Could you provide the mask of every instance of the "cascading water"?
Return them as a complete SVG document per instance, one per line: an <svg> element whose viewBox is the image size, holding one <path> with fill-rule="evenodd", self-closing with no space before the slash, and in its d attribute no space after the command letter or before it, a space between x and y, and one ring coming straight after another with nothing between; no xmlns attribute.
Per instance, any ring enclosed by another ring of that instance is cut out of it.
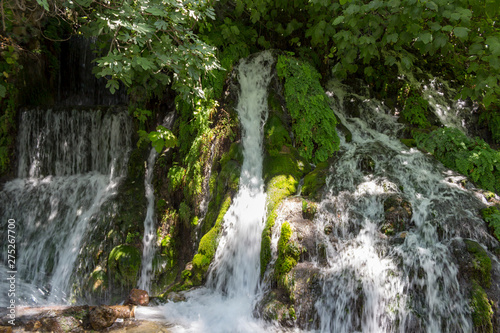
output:
<svg viewBox="0 0 500 333"><path fill-rule="evenodd" d="M224 226L207 285L207 287L191 291L186 302L178 303L168 303L161 307L163 315L167 320L179 324L174 328L179 331L198 332L255 332L264 331L263 324L254 319L252 315L254 301L257 293L259 278L259 260L261 235L265 213L265 196L262 175L262 131L267 113L267 87L270 81L273 58L270 52L264 52L248 60L240 62L238 73L241 90L237 107L242 127L242 140L244 161L241 171L239 190L230 208L224 218ZM147 311L140 309L137 315L141 317L141 311Z"/></svg>
<svg viewBox="0 0 500 333"><path fill-rule="evenodd" d="M153 178L154 165L158 154L155 148L152 148L148 157L144 180L145 194L148 203L147 206L146 216L144 222L143 249L143 253L141 263L142 267L140 277L138 283L138 287L143 290L150 291L151 281L153 274L153 259L155 252L155 244L154 242L156 233L155 226L155 201L154 190L152 182ZM172 112L165 117L163 124L168 129L172 128L174 117L174 113Z"/></svg>
<svg viewBox="0 0 500 333"><path fill-rule="evenodd" d="M408 149L394 137L401 127L388 114L382 104L372 105L377 102L346 91L347 87L330 83L330 95L334 109L338 110L337 115L352 133L352 142L348 143L342 138L341 148L328 181L328 191L321 203L319 213L315 220L318 230L318 243L325 246L326 265L321 268L322 294L316 303L319 320L319 329L323 332L472 332L471 317L466 292L460 288L457 268L450 249L454 240L470 237L485 242L492 242L490 236L476 232L484 222L476 214L480 201L471 193L457 185L463 177L455 175L416 149ZM394 197L408 204L412 211L411 220L399 222L408 225L394 226L393 234L380 232L386 213L384 203ZM359 101L362 119L345 115L344 101ZM332 231L327 234L323 231L327 227ZM457 216L467 216L460 222Z"/></svg>
<svg viewBox="0 0 500 333"><path fill-rule="evenodd" d="M111 108L105 111L97 110L26 110L21 112L18 146L19 157L18 178L5 184L0 196L2 200L2 224L9 219L14 219L16 223L17 284L18 305L22 304L67 303L70 297L73 274L84 237L88 231L89 225L98 216L100 207L115 194L120 180L126 174L127 157L130 149L132 128L130 119L125 110L113 110ZM7 273L2 267L2 277ZM9 301L6 296L0 302ZM2 287L2 292L8 289Z"/></svg>

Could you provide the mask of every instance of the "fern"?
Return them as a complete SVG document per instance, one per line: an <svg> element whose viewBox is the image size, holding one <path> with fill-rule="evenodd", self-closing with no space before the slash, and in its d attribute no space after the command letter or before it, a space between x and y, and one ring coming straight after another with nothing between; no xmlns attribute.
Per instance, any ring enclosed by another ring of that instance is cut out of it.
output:
<svg viewBox="0 0 500 333"><path fill-rule="evenodd" d="M487 208L482 210L481 212L484 219L489 225L493 230L494 235L499 241L500 239L500 211L497 207L493 206Z"/></svg>
<svg viewBox="0 0 500 333"><path fill-rule="evenodd" d="M432 154L444 165L449 168L457 171L467 176L480 187L493 192L500 192L500 152L494 150L485 142L478 138L474 139L470 139L463 133L459 130L454 128L440 128L428 134L421 134L416 136L417 146L422 149Z"/></svg>

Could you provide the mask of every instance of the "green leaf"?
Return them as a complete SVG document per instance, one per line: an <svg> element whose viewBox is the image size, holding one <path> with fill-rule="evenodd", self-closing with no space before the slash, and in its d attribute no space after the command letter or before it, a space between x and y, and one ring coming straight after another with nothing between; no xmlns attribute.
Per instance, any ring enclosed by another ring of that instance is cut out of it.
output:
<svg viewBox="0 0 500 333"><path fill-rule="evenodd" d="M412 62L410 58L408 57L403 57L401 60L401 62L405 68L406 69L410 69L412 65Z"/></svg>
<svg viewBox="0 0 500 333"><path fill-rule="evenodd" d="M116 90L120 89L119 88L119 84L117 80L111 79L107 81L106 88L109 88L111 93L114 94Z"/></svg>
<svg viewBox="0 0 500 333"><path fill-rule="evenodd" d="M230 28L234 35L239 35L240 33L240 31L237 26L233 25Z"/></svg>
<svg viewBox="0 0 500 333"><path fill-rule="evenodd" d="M441 33L437 33L435 36L433 43L433 46L437 49L444 47L447 44L448 40L447 36L445 34Z"/></svg>
<svg viewBox="0 0 500 333"><path fill-rule="evenodd" d="M157 16L163 17L167 16L166 11L156 7L150 7L145 10L146 12L152 14L152 15Z"/></svg>
<svg viewBox="0 0 500 333"><path fill-rule="evenodd" d="M374 69L370 66L366 67L365 66L364 72L366 76L372 76L374 72Z"/></svg>
<svg viewBox="0 0 500 333"><path fill-rule="evenodd" d="M424 43L424 44L428 44L428 43L432 42L432 34L428 32L424 32L419 34L418 39Z"/></svg>
<svg viewBox="0 0 500 333"><path fill-rule="evenodd" d="M438 10L438 7L436 3L432 1L427 1L426 3L426 7L431 10L436 11Z"/></svg>
<svg viewBox="0 0 500 333"><path fill-rule="evenodd" d="M468 32L471 30L465 27L455 27L453 30L455 36L462 40L466 40L468 36Z"/></svg>
<svg viewBox="0 0 500 333"><path fill-rule="evenodd" d="M7 90L5 86L1 84L0 85L0 98L4 98L6 95Z"/></svg>
<svg viewBox="0 0 500 333"><path fill-rule="evenodd" d="M489 49L492 55L496 56L500 56L500 43L499 39L495 36L491 37L488 37L486 40L486 44L488 45L488 49Z"/></svg>
<svg viewBox="0 0 500 333"><path fill-rule="evenodd" d="M496 100L496 98L495 94L492 93L487 95L483 98L483 103L486 108L488 108L490 104Z"/></svg>
<svg viewBox="0 0 500 333"><path fill-rule="evenodd" d="M47 0L36 0L39 5L43 7L46 11L49 11L49 5Z"/></svg>
<svg viewBox="0 0 500 333"><path fill-rule="evenodd" d="M499 14L500 10L500 0L486 0L485 3L485 11L487 15L490 19L493 19Z"/></svg>
<svg viewBox="0 0 500 333"><path fill-rule="evenodd" d="M345 17L343 16L339 16L331 23L334 25L338 25L338 24L342 23Z"/></svg>
<svg viewBox="0 0 500 333"><path fill-rule="evenodd" d="M161 153L164 147L164 140L162 139L158 139L154 141L152 141L152 145L155 149L157 153Z"/></svg>
<svg viewBox="0 0 500 333"><path fill-rule="evenodd" d="M395 64L396 62L396 58L393 56L387 56L385 59L385 60L384 64L387 65L391 66Z"/></svg>
<svg viewBox="0 0 500 333"><path fill-rule="evenodd" d="M386 38L388 43L396 43L398 40L398 33L394 32L396 33L389 34Z"/></svg>

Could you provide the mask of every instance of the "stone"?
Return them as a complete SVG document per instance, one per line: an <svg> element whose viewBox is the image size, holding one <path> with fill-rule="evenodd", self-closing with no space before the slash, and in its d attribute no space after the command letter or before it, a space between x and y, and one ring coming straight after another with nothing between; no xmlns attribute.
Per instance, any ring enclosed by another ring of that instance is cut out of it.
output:
<svg viewBox="0 0 500 333"><path fill-rule="evenodd" d="M412 210L411 204L398 195L390 195L384 202L384 210L385 220L380 228L383 233L389 236L392 236L406 230L411 226Z"/></svg>
<svg viewBox="0 0 500 333"><path fill-rule="evenodd" d="M117 318L117 314L112 308L105 306L98 306L90 311L90 324L94 330L101 330L110 327L114 323Z"/></svg>
<svg viewBox="0 0 500 333"><path fill-rule="evenodd" d="M132 289L129 295L128 300L124 303L127 304L146 306L149 304L149 296L147 292L148 291L137 289Z"/></svg>
<svg viewBox="0 0 500 333"><path fill-rule="evenodd" d="M114 306L109 306L115 313L117 317L118 318L122 318L124 319L131 318L135 317L135 310L136 306L134 305L112 305Z"/></svg>
<svg viewBox="0 0 500 333"><path fill-rule="evenodd" d="M10 326L0 326L0 333L12 333L12 327Z"/></svg>
<svg viewBox="0 0 500 333"><path fill-rule="evenodd" d="M82 332L84 331L82 327L80 322L76 319L70 316L59 316L55 317L49 317L40 319L41 326L40 330L44 332L53 332L57 333L61 332Z"/></svg>

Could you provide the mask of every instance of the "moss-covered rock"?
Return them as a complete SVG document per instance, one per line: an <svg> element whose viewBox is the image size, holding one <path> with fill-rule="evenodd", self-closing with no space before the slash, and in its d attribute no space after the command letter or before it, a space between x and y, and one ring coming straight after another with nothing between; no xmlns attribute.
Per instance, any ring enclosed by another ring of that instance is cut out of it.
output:
<svg viewBox="0 0 500 333"><path fill-rule="evenodd" d="M202 238L199 244L198 253L193 258L193 276L189 275L183 280L187 283L192 279L195 284L200 285L207 272L209 266L215 255L217 249L220 230L222 226L223 219L232 202L231 196L227 195L220 210L215 224Z"/></svg>
<svg viewBox="0 0 500 333"><path fill-rule="evenodd" d="M284 222L281 227L281 231L280 236L278 243L278 257L276 261L275 268L274 270L276 279L278 281L278 285L286 289L290 289L290 280L288 274L297 263L301 253L301 249L299 245L295 242L291 240L293 230L288 222Z"/></svg>
<svg viewBox="0 0 500 333"><path fill-rule="evenodd" d="M125 287L129 288L135 285L141 265L141 252L135 247L128 245L119 245L113 249L109 255L108 262L108 267L109 273L113 280L113 283L121 287Z"/></svg>
<svg viewBox="0 0 500 333"><path fill-rule="evenodd" d="M309 201L309 200L302 199L302 215L304 219L313 220L317 212L318 207L317 203Z"/></svg>
<svg viewBox="0 0 500 333"><path fill-rule="evenodd" d="M491 287L491 275L492 263L485 249L478 243L474 241L470 240L464 240L467 250L472 256L472 270L471 274L472 278L476 280L482 287L487 288Z"/></svg>
<svg viewBox="0 0 500 333"><path fill-rule="evenodd" d="M393 236L396 234L406 230L411 226L412 210L411 204L400 196L398 195L392 195L385 199L384 204L384 221L380 227L381 232L389 236Z"/></svg>
<svg viewBox="0 0 500 333"><path fill-rule="evenodd" d="M484 290L476 281L473 281L471 293L471 298L472 318L474 326L474 331L482 333L493 333L493 324L492 322L494 313L492 307Z"/></svg>
<svg viewBox="0 0 500 333"><path fill-rule="evenodd" d="M266 185L266 194L267 192L266 206L268 213L265 226L262 235L260 264L262 277L271 259L271 230L274 225L279 205L283 199L296 193L299 181L304 174L311 171L310 165L298 152L291 144L290 134L283 122L282 118L274 112L269 115L268 120L264 128L264 144L265 152L263 164L263 178ZM275 106L271 109L282 109Z"/></svg>
<svg viewBox="0 0 500 333"><path fill-rule="evenodd" d="M302 188L302 195L310 198L317 201L321 198L321 190L326 184L326 178L329 173L329 162L322 162L317 165L315 169L304 177L304 184Z"/></svg>

